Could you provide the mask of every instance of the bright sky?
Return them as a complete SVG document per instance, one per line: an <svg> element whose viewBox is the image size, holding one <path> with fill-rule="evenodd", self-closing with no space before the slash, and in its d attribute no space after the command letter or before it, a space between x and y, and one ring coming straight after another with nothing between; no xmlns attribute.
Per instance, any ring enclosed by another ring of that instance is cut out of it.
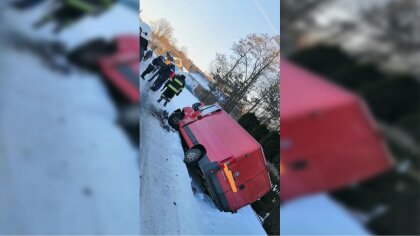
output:
<svg viewBox="0 0 420 236"><path fill-rule="evenodd" d="M188 50L188 55L202 70L207 71L210 63L214 58L217 52L225 53L229 54L233 43L243 37L251 33L267 33L271 35L279 34L280 24L280 0L140 0L141 17L145 22L150 23L150 21L162 18L166 18L174 28L174 36L177 40L177 46L181 47L186 46Z"/></svg>

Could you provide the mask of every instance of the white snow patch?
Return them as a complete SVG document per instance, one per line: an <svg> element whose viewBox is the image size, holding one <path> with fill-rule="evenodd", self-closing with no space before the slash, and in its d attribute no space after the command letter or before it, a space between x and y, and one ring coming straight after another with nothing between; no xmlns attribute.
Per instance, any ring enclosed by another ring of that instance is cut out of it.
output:
<svg viewBox="0 0 420 236"><path fill-rule="evenodd" d="M60 40L65 42L69 50L77 46L82 43L98 37L110 40L115 36L127 34L132 35L139 35L139 26L138 13L120 4L115 4L112 8L97 17L90 16L83 19L68 29L63 31L59 36Z"/></svg>
<svg viewBox="0 0 420 236"><path fill-rule="evenodd" d="M0 170L0 188L4 190L0 195L0 234L135 234L139 232L139 210L138 169L137 152L121 129L116 124L116 111L107 95L105 88L97 77L83 74L74 74L70 76L54 73L43 67L37 59L31 55L2 48L2 55L0 59L0 66L4 75L0 79ZM26 66L24 70L18 70L22 65Z"/></svg>
<svg viewBox="0 0 420 236"><path fill-rule="evenodd" d="M51 22L40 28L36 29L32 25L50 10L50 6L53 1L46 1L45 3L32 9L23 12L11 9L4 10L2 17L6 19L13 19L13 31L19 32L28 37L39 40L44 39L61 41L69 51L80 45L95 38L111 39L116 36L123 34L139 34L139 24L138 13L127 7L122 4L115 4L107 11L97 16L86 16L77 22L64 29L59 34L53 34L54 22ZM120 23L124 21L124 25Z"/></svg>
<svg viewBox="0 0 420 236"><path fill-rule="evenodd" d="M333 200L326 194L322 193L322 194L313 195L300 198L287 203L280 207L280 217L281 221L280 228L281 235L337 235L341 234L352 235L370 235L370 233L360 225L352 215L342 206Z"/></svg>
<svg viewBox="0 0 420 236"><path fill-rule="evenodd" d="M209 85L209 81L201 75L198 73L190 72L189 74L191 75L193 79L199 83L204 89L209 90L210 90Z"/></svg>

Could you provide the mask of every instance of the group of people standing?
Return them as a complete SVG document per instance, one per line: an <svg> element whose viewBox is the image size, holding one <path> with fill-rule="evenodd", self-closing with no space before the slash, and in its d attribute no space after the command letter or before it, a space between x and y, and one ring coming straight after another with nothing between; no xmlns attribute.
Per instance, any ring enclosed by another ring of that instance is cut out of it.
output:
<svg viewBox="0 0 420 236"><path fill-rule="evenodd" d="M163 56L159 56L154 58L151 63L147 66L146 70L141 74L141 78L145 81L145 76L150 73L155 72L152 77L147 81L150 82L156 78L156 79L151 86L150 89L155 92L161 89L160 91L163 91L158 101L159 104L163 100L165 101L163 105L166 106L168 102L170 102L173 97L180 94L185 86L185 76L181 74L175 74L175 65L171 60L167 59ZM152 57L148 53L152 51L147 51L144 59Z"/></svg>

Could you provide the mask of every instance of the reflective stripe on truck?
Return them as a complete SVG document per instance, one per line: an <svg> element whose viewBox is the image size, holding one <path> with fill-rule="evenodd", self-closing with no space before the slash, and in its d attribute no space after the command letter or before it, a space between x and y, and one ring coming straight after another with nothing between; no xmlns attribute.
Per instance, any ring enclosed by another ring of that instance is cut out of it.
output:
<svg viewBox="0 0 420 236"><path fill-rule="evenodd" d="M236 189L235 181L233 177L232 172L228 167L228 164L226 163L224 163L224 167L223 170L227 178L231 188L233 192L237 192L237 187Z"/></svg>

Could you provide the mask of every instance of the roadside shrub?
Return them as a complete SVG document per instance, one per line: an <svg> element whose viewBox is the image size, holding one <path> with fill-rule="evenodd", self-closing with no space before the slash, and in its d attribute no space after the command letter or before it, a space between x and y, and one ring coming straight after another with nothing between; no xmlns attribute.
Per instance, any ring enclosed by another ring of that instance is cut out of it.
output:
<svg viewBox="0 0 420 236"><path fill-rule="evenodd" d="M254 113L247 113L243 115L238 119L238 122L244 129L250 133L253 128L260 124L259 120L258 119Z"/></svg>
<svg viewBox="0 0 420 236"><path fill-rule="evenodd" d="M264 151L265 156L268 161L272 162L275 156L280 154L280 136L279 132L275 131L272 132L268 133L268 135L264 136L260 142L262 147Z"/></svg>

